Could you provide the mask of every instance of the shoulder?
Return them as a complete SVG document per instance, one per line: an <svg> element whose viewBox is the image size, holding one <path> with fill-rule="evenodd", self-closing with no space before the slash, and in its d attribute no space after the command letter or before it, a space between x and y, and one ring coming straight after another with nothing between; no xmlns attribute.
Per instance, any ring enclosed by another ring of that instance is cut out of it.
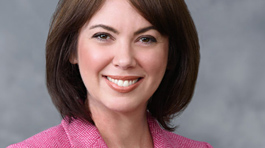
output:
<svg viewBox="0 0 265 148"><path fill-rule="evenodd" d="M6 148L33 148L37 147L48 148L59 148L64 147L62 148L79 147L106 147L106 145L104 141L96 127L93 125L80 119L76 119L68 120L70 118L65 118L67 119L62 120L61 124L54 127L48 129L25 140L19 143L11 145Z"/></svg>
<svg viewBox="0 0 265 148"><path fill-rule="evenodd" d="M154 147L159 148L165 148L163 147L172 148L176 148L174 147L181 148L211 148L213 147L209 144L205 142L196 141L182 136L176 134L165 130L160 127L160 126L154 118L150 116L148 116L148 120L149 128L153 138L154 146Z"/></svg>
<svg viewBox="0 0 265 148"><path fill-rule="evenodd" d="M211 145L205 142L198 141L194 140L178 135L174 133L163 130L162 134L166 140L168 144L169 143L173 145L171 146L177 145L181 148L214 148Z"/></svg>
<svg viewBox="0 0 265 148"><path fill-rule="evenodd" d="M41 147L70 147L69 141L67 137L66 133L62 125L62 124L55 126L39 133L19 143L8 146L7 148L15 148L19 147L21 148L28 147L26 148Z"/></svg>

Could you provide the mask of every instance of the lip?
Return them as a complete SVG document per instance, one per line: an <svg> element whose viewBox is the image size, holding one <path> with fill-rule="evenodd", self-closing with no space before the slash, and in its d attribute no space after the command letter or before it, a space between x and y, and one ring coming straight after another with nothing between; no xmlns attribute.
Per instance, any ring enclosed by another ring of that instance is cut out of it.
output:
<svg viewBox="0 0 265 148"><path fill-rule="evenodd" d="M118 76L108 75L104 75L106 76L102 76L104 77L106 82L110 87L111 88L116 91L122 93L127 93L131 91L132 91L137 88L142 81L143 79L143 77L137 76ZM134 80L138 79L139 80L135 83L129 86L125 86L127 87L117 85L117 84L110 81L109 81L107 77L109 77L113 79L122 80Z"/></svg>

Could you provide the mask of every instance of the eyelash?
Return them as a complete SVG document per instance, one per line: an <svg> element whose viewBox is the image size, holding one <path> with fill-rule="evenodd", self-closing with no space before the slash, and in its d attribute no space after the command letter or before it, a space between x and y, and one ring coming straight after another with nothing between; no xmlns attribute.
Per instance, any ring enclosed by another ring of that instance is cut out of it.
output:
<svg viewBox="0 0 265 148"><path fill-rule="evenodd" d="M151 36L142 36L138 38L137 37L137 41L139 41L145 44L149 44L156 43L157 42L156 38L155 38ZM143 41L146 40L148 41Z"/></svg>
<svg viewBox="0 0 265 148"><path fill-rule="evenodd" d="M95 38L101 41L107 41L109 39L113 39L114 41L114 39L110 34L106 33L97 33L93 35L92 38ZM105 37L105 38L104 39L104 37Z"/></svg>
<svg viewBox="0 0 265 148"><path fill-rule="evenodd" d="M156 43L157 41L155 37L147 35L148 36L140 36L140 37L136 39L136 42L140 41L141 43L145 44L149 44ZM92 38L95 38L101 41L106 41L110 39L113 40L115 40L113 36L112 36L108 33L97 33L93 35Z"/></svg>

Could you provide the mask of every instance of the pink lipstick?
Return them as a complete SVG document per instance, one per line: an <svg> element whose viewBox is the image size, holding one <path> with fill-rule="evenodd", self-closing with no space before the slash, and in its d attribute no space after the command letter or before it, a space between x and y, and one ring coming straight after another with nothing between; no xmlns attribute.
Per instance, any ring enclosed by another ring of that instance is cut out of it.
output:
<svg viewBox="0 0 265 148"><path fill-rule="evenodd" d="M141 83L142 77L132 76L104 76L107 83L110 87L116 91L120 92L121 93L125 93L129 92L133 90Z"/></svg>

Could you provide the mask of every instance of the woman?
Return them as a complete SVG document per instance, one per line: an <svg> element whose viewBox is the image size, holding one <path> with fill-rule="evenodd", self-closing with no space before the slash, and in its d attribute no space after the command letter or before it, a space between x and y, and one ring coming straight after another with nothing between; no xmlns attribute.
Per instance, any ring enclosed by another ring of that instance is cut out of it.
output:
<svg viewBox="0 0 265 148"><path fill-rule="evenodd" d="M142 147L146 148L153 147L191 147L202 148L211 147L209 144L188 139L170 132L175 129L169 125L170 120L176 115L183 111L190 101L193 93L197 77L199 61L199 45L196 30L191 17L183 0L73 0L60 0L51 25L46 46L46 63L47 85L51 98L63 117L61 124L38 134L20 143L9 146L12 147L116 147ZM164 128L160 128L159 124Z"/></svg>

